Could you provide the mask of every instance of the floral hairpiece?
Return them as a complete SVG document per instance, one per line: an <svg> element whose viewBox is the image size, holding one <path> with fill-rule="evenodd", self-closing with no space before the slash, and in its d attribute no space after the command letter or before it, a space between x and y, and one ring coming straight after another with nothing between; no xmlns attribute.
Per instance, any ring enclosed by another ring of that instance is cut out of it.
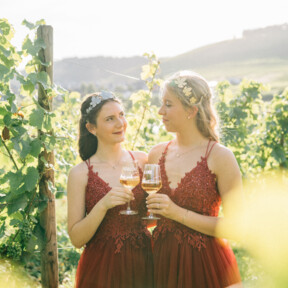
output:
<svg viewBox="0 0 288 288"><path fill-rule="evenodd" d="M94 108L103 101L109 99L115 99L115 97L111 92L105 91L101 91L99 95L95 95L91 97L91 100L90 105L86 110L87 115L93 108Z"/></svg>
<svg viewBox="0 0 288 288"><path fill-rule="evenodd" d="M189 87L186 81L188 80L185 78L179 78L172 81L171 81L170 85L172 86L176 86L181 89L182 89L183 94L188 98L190 104L192 105L196 103L197 101L196 97L195 96L189 97L192 95L193 91L192 87Z"/></svg>

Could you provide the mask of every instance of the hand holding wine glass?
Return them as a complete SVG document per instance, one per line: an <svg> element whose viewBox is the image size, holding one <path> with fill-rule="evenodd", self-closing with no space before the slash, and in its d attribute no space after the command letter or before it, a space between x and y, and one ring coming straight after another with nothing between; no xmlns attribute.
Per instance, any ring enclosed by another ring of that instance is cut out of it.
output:
<svg viewBox="0 0 288 288"><path fill-rule="evenodd" d="M153 194L157 192L161 189L162 185L160 167L158 164L145 164L143 173L142 184L142 188L149 194ZM160 218L153 215L153 213L149 213L149 215L145 217L142 217L142 219L155 220L160 219Z"/></svg>
<svg viewBox="0 0 288 288"><path fill-rule="evenodd" d="M124 187L132 190L135 187L139 184L140 180L139 172L138 168L137 161L132 161L132 160L128 162L126 162L123 164L121 173L120 178L120 182ZM131 209L130 204L130 200L127 205L127 209L125 210L120 211L120 214L125 215L134 215L138 214L138 212Z"/></svg>

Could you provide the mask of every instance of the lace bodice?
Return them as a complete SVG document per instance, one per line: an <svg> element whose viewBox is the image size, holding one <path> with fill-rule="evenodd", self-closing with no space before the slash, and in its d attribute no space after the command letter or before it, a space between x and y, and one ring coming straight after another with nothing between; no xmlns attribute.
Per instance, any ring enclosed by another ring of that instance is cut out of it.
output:
<svg viewBox="0 0 288 288"><path fill-rule="evenodd" d="M138 215L119 215L119 211L127 209L127 204L125 205L117 206L108 210L104 218L92 239L87 244L88 247L99 240L104 241L113 238L115 245L115 253L120 253L125 240L129 239L134 247L145 247L145 242L143 237L151 237L143 222L142 224L141 219L146 214L147 210L145 202L146 196L139 183L133 190L135 200L131 201L131 209L138 210ZM88 182L86 188L85 200L86 212L88 215L98 201L104 197L112 188L98 175L98 172L93 172L93 167L89 161L86 161L88 168ZM142 179L142 171L139 167L140 179ZM132 153L129 154L133 157Z"/></svg>
<svg viewBox="0 0 288 288"><path fill-rule="evenodd" d="M212 216L218 216L219 210L221 203L221 199L217 189L216 175L211 172L208 166L207 161L210 153L215 143L210 147L210 142L209 142L205 156L198 161L196 167L189 171L185 175L181 180L176 189L171 189L169 183L165 167L166 156L168 148L171 142L169 142L159 161L159 164L161 168L162 186L161 190L157 193L163 193L168 195L174 203L179 206L203 215ZM164 237L168 232L172 232L180 244L185 238L189 244L200 249L205 246L206 239L210 236L205 235L179 223L169 219L161 217L153 233L153 237L156 241L160 237Z"/></svg>

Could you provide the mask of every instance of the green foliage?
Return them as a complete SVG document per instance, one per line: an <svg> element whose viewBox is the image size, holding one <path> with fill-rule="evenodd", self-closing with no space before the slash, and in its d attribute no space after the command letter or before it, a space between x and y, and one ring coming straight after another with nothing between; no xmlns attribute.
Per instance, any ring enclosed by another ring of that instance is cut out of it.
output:
<svg viewBox="0 0 288 288"><path fill-rule="evenodd" d="M40 287L39 283L34 280L30 275L28 275L24 268L19 265L16 261L12 261L7 259L0 259L0 287L2 288L6 287L15 288L21 287L22 288L38 288Z"/></svg>
<svg viewBox="0 0 288 288"><path fill-rule="evenodd" d="M237 262L242 281L245 287L266 287L268 287L263 285L261 286L262 280L264 277L263 267L258 263L257 262L246 250L241 247L239 247L239 245L232 243L233 251L237 260Z"/></svg>
<svg viewBox="0 0 288 288"><path fill-rule="evenodd" d="M17 50L11 42L14 35L14 30L7 20L0 18L0 129L2 133L0 141L1 162L0 167L3 176L0 182L0 220L0 256L23 261L37 250L41 250L45 239L39 223L39 214L46 206L47 200L39 195L39 182L45 170L52 169L41 156L44 151L52 151L56 144L56 139L52 131L52 124L55 120L55 114L42 108L37 101L37 91L41 88L50 98L60 94L59 88L51 84L48 74L44 71L40 71L39 65L51 65L46 63L42 63L38 56L40 49L45 48L43 40L36 38L35 31L43 21L34 24L24 21L24 23L31 31L24 41L21 52ZM31 59L24 68L29 72L26 76L20 72L21 64L25 62L26 58ZM20 87L20 91L14 91L11 87L11 81L17 81Z"/></svg>
<svg viewBox="0 0 288 288"><path fill-rule="evenodd" d="M156 77L159 70L159 62L155 54L144 54L148 59L148 64L142 67L141 79L146 83L147 90L140 90L132 94L130 98L132 102L132 107L127 114L128 125L127 136L127 148L132 150L134 149L148 152L152 146L161 141L167 140L171 138L164 129L160 122L160 117L157 117L159 108L154 103L153 98L158 97L152 92L159 94L159 87L161 84L162 80Z"/></svg>
<svg viewBox="0 0 288 288"><path fill-rule="evenodd" d="M65 278L70 276L71 271L77 267L80 256L79 251L74 248L71 244L69 240L69 237L66 229L66 225L63 227L59 226L58 229L57 239L59 244L58 246L59 248L58 254L59 260L59 278L60 283L65 282ZM67 278L66 281L67 283Z"/></svg>
<svg viewBox="0 0 288 288"><path fill-rule="evenodd" d="M276 168L278 167L288 169L288 149L287 145L288 141L288 88L280 95L275 95L271 101L268 106L267 111L265 122L265 130L263 140L263 144L265 148L268 152L269 156L265 164L272 168Z"/></svg>
<svg viewBox="0 0 288 288"><path fill-rule="evenodd" d="M217 85L217 100L216 107L221 120L221 126L222 142L234 152L242 173L244 177L256 175L272 168L287 167L287 156L288 152L287 143L287 132L288 127L287 118L287 93L285 92L281 95L275 95L270 102L263 102L261 93L267 89L259 82L245 80L240 84L238 92L233 93L228 82L222 82Z"/></svg>

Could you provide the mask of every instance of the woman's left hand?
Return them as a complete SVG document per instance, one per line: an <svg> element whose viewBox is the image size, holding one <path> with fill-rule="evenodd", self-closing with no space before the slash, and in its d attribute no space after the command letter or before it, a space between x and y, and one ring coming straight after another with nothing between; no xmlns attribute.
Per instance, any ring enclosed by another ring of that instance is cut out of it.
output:
<svg viewBox="0 0 288 288"><path fill-rule="evenodd" d="M177 215L177 210L179 207L165 194L160 194L156 193L148 196L146 201L147 205L148 211L149 212L161 215L167 218L174 219L176 219Z"/></svg>

